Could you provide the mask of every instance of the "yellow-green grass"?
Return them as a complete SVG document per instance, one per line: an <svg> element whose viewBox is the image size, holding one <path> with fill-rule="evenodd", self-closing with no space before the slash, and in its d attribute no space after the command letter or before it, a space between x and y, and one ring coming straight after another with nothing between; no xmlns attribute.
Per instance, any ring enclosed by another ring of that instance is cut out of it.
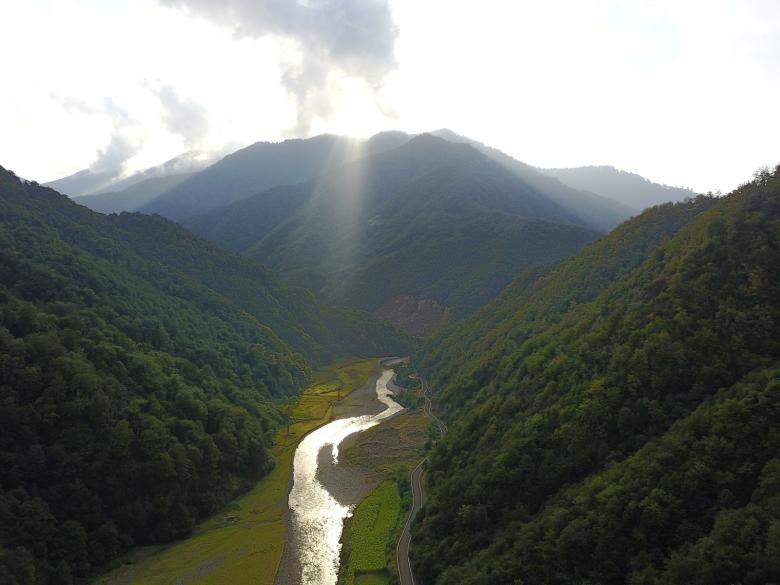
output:
<svg viewBox="0 0 780 585"><path fill-rule="evenodd" d="M100 585L139 584L146 585L167 585L178 579L189 584L272 584L280 561L284 546L286 497L293 455L298 442L310 431L330 420L333 403L339 395L343 398L364 383L368 377L378 371L378 361L374 359L354 359L327 366L315 372L312 383L302 394L292 408L292 421L288 432L286 426L278 431L272 451L276 462L275 468L248 493L234 501L224 510L200 524L190 538L164 548L149 548L136 552L134 563L125 565L96 581Z"/></svg>
<svg viewBox="0 0 780 585"><path fill-rule="evenodd" d="M344 551L345 566L342 568L340 581L345 585L353 585L357 583L385 583L389 581L389 574L386 570L386 549L398 520L400 509L400 496L396 482L391 480L385 480L355 508L354 514L345 525L342 540Z"/></svg>
<svg viewBox="0 0 780 585"><path fill-rule="evenodd" d="M344 457L351 464L373 471L380 478L387 478L395 475L399 469L413 469L423 457L421 450L427 438L427 431L430 421L421 411L411 411L392 418L360 434L352 445L345 450Z"/></svg>
<svg viewBox="0 0 780 585"><path fill-rule="evenodd" d="M390 576L385 570L380 572L360 574L356 576L354 581L355 585L390 585Z"/></svg>

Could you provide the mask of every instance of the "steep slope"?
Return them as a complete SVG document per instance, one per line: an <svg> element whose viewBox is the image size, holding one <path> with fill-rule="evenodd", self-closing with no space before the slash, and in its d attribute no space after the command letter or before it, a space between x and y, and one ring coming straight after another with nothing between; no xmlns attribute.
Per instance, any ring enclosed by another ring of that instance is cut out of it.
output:
<svg viewBox="0 0 780 585"><path fill-rule="evenodd" d="M281 143L259 142L227 156L202 172L160 196L140 209L146 213L156 213L179 221L206 211L224 206L277 186L301 183L360 156L362 141L330 135L323 135L308 139L287 140Z"/></svg>
<svg viewBox="0 0 780 585"><path fill-rule="evenodd" d="M0 168L0 428L0 576L10 582L71 582L72 578L82 579L134 544L164 542L187 534L197 519L209 514L264 475L272 467L269 451L271 431L279 420L278 401L294 394L307 380L310 365L299 351L316 360L350 352L404 352L404 337L366 316L321 306L309 292L284 288L270 273L250 260L220 250L162 218L131 214L103 217L51 190L21 180Z"/></svg>
<svg viewBox="0 0 780 585"><path fill-rule="evenodd" d="M776 530L780 523L780 435L776 432L780 421L780 241L780 166L714 204L704 197L688 204L651 210L552 270L521 279L495 302L450 336L440 339L423 363L431 364L451 349L462 359L434 370L433 385L446 408L450 431L430 456L430 496L415 530L414 565L424 583L767 583L779 579ZM623 253L621 239L639 233L642 243ZM493 311L506 315L507 321L488 323ZM470 324L478 333L469 341ZM605 254L605 267L596 260Z"/></svg>
<svg viewBox="0 0 780 585"><path fill-rule="evenodd" d="M499 294L495 301L481 308L456 326L429 340L426 347L424 367L440 386L446 387L450 376L466 363L473 368L477 367L473 360L480 360L522 333L523 339L559 321L571 308L590 301L616 280L624 276L641 264L653 250L700 214L714 205L717 199L699 196L683 204L665 204L651 209L617 227L609 235L585 246L577 255L554 264L533 267L523 272Z"/></svg>
<svg viewBox="0 0 780 585"><path fill-rule="evenodd" d="M311 186L306 184L280 186L228 205L193 216L182 219L180 223L187 228L226 249L237 252L244 252L260 241L274 229L285 222L295 212L308 201L311 194Z"/></svg>
<svg viewBox="0 0 780 585"><path fill-rule="evenodd" d="M192 177L196 173L187 173L160 177L148 178L119 190L90 195L85 195L74 197L74 201L97 212L106 214L127 211L135 211L161 194Z"/></svg>
<svg viewBox="0 0 780 585"><path fill-rule="evenodd" d="M571 213L467 145L455 144L425 134L398 148L346 166L300 189L288 190L283 196L306 198L282 223L266 234L259 229L254 235L261 239L245 253L278 270L290 279L323 292L329 299L373 311L409 295L419 300L431 299L458 318L490 299L518 270L535 263L552 261L570 254L598 235ZM253 226L251 217L259 217L255 225L261 225L261 203L276 194L268 192L245 202L234 212L235 222L222 225L223 245L231 233L240 233L238 221ZM239 247L244 248L249 240L241 240Z"/></svg>
<svg viewBox="0 0 780 585"><path fill-rule="evenodd" d="M278 417L269 401L293 394L306 380L308 367L304 359L261 323L226 298L172 268L128 250L125 242L110 235L118 227L51 190L24 183L0 168L0 427L0 574L14 583L71 582L72 577L83 578L133 544L162 542L185 535L196 521L251 485L271 468L269 433Z"/></svg>
<svg viewBox="0 0 780 585"><path fill-rule="evenodd" d="M125 213L110 219L117 232L137 253L170 266L225 296L238 306L269 326L277 335L318 365L340 357L353 355L368 356L406 353L412 346L408 337L393 327L362 311L323 304L308 289L284 285L269 270L248 258L224 252L164 218Z"/></svg>
<svg viewBox="0 0 780 585"><path fill-rule="evenodd" d="M655 183L637 174L616 169L610 166L586 166L586 167L551 169L542 169L543 173L558 180L575 189L587 190L612 199L639 210L663 203L670 202L679 202L696 195L692 190Z"/></svg>
<svg viewBox="0 0 780 585"><path fill-rule="evenodd" d="M536 189L542 192L558 204L574 213L583 222L593 228L602 231L608 231L636 213L640 209L610 195L578 185L572 185L553 175L517 160L503 152L472 139L457 134L447 129L441 129L431 133L449 141L469 144L505 168Z"/></svg>

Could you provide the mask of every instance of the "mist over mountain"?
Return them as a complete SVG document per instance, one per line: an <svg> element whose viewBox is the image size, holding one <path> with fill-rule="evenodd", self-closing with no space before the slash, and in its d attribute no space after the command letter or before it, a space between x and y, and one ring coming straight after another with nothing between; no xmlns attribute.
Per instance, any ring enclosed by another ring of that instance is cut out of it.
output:
<svg viewBox="0 0 780 585"><path fill-rule="evenodd" d="M218 158L218 154L211 152L190 151L149 168L123 177L122 168L117 166L108 170L99 171L85 169L67 177L46 183L44 185L72 197L122 192L131 187L151 179L159 179L195 173L204 169ZM134 211L133 205L136 200L132 194L127 205L121 203L121 196L109 197L115 202L103 203L106 199L86 201L99 201L98 205L108 205L114 211ZM164 191L151 188L149 198L155 197ZM174 186L170 183L167 188Z"/></svg>
<svg viewBox="0 0 780 585"><path fill-rule="evenodd" d="M133 183L120 190L104 192L92 195L84 195L73 197L74 201L95 211L106 214L137 210L157 197L195 175L195 172L148 178Z"/></svg>
<svg viewBox="0 0 780 585"><path fill-rule="evenodd" d="M79 196L100 191L109 187L116 179L118 172L113 171L95 172L89 169L84 169L71 175L46 183L46 186L73 197Z"/></svg>
<svg viewBox="0 0 780 585"><path fill-rule="evenodd" d="M600 195L611 198L635 209L640 210L656 205L668 202L679 202L697 195L692 190L655 183L637 174L619 170L610 166L587 166L574 168L540 169L543 173L559 180L563 183L573 188L591 191Z"/></svg>

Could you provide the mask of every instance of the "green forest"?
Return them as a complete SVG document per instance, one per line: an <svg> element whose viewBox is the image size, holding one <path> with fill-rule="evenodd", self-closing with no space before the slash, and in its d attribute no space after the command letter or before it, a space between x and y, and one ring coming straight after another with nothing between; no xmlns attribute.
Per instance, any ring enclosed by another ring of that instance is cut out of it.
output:
<svg viewBox="0 0 780 585"><path fill-rule="evenodd" d="M196 522L251 486L274 466L269 451L272 433L282 420L280 404L308 381L312 364L337 356L409 350L407 337L361 313L321 306L308 291L287 289L256 263L221 251L162 218L136 215L102 216L77 205L55 191L22 180L0 168L0 502L0 583L79 583L135 545L167 542L187 535ZM328 345L336 335L343 345Z"/></svg>
<svg viewBox="0 0 780 585"><path fill-rule="evenodd" d="M429 456L429 498L414 528L414 572L424 584L594 584L772 583L780 580L780 326L780 169L758 172L754 179L723 199L704 198L650 209L557 265L524 273L494 301L458 326L431 341L416 359L427 372L451 430Z"/></svg>

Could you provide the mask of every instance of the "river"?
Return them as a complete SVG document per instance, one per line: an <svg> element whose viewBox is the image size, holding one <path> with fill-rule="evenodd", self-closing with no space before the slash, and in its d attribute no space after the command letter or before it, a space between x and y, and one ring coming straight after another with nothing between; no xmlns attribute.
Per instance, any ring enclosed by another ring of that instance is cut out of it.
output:
<svg viewBox="0 0 780 585"><path fill-rule="evenodd" d="M352 506L341 504L318 478L318 467L326 456L329 464L338 464L339 446L347 436L369 429L404 408L392 399L393 393L387 388L394 371L385 368L376 382L376 398L387 407L378 414L370 414L334 420L307 435L298 446L294 456L293 469L293 483L288 502L291 513L290 529L295 547L293 553L296 558L297 582L303 585L336 585L339 565L340 541L344 521L351 513Z"/></svg>

